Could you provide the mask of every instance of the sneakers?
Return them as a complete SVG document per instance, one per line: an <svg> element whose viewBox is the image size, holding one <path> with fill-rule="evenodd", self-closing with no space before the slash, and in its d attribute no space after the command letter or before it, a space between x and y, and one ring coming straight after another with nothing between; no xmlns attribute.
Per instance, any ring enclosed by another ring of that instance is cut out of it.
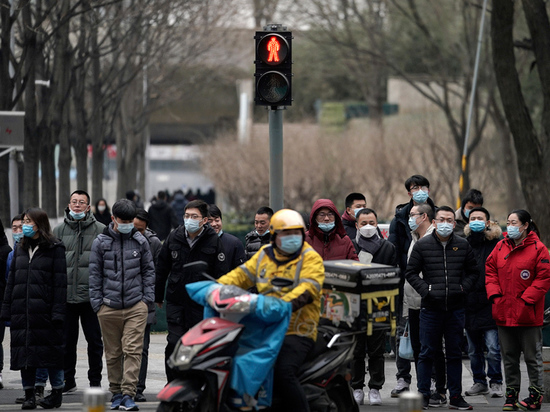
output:
<svg viewBox="0 0 550 412"><path fill-rule="evenodd" d="M422 408L425 410L429 409L429 405L430 397L426 395L423 395L423 404Z"/></svg>
<svg viewBox="0 0 550 412"><path fill-rule="evenodd" d="M543 398L543 391L540 390L533 386L529 386L529 397L517 402L516 405L518 408L524 411L539 410L541 409L541 405Z"/></svg>
<svg viewBox="0 0 550 412"><path fill-rule="evenodd" d="M494 398L503 397L503 395L502 384L496 383L491 383L490 386L489 392L491 397Z"/></svg>
<svg viewBox="0 0 550 412"><path fill-rule="evenodd" d="M138 392L137 392L134 398L134 401L137 402L147 402L147 400L143 394L144 393ZM355 397L355 392L354 395Z"/></svg>
<svg viewBox="0 0 550 412"><path fill-rule="evenodd" d="M355 400L358 405L363 405L364 403L364 393L362 389L356 389L353 391L353 395Z"/></svg>
<svg viewBox="0 0 550 412"><path fill-rule="evenodd" d="M516 411L518 408L516 404L518 400L518 392L515 388L509 387L507 387L505 396L506 396L505 402L503 406L503 411Z"/></svg>
<svg viewBox="0 0 550 412"><path fill-rule="evenodd" d="M466 410L471 410L474 408L469 404L467 403L461 395L457 395L450 398L449 407L449 409Z"/></svg>
<svg viewBox="0 0 550 412"><path fill-rule="evenodd" d="M440 394L436 392L431 395L429 399L429 407L441 407L446 405L447 403L447 399L445 394Z"/></svg>
<svg viewBox="0 0 550 412"><path fill-rule="evenodd" d="M410 384L406 382L403 378L399 378L396 386L391 392L391 397L394 398L398 398L401 393L405 391L409 391L409 386Z"/></svg>
<svg viewBox="0 0 550 412"><path fill-rule="evenodd" d="M477 382L473 384L473 385L469 390L465 391L465 395L467 396L484 395L489 393L488 385Z"/></svg>
<svg viewBox="0 0 550 412"><path fill-rule="evenodd" d="M140 409L139 408L136 404L133 399L130 395L124 395L118 409L120 410L127 411L137 411Z"/></svg>
<svg viewBox="0 0 550 412"><path fill-rule="evenodd" d="M118 410L123 398L123 394L119 393L114 395L113 396L111 400L111 405L110 409L113 410Z"/></svg>
<svg viewBox="0 0 550 412"><path fill-rule="evenodd" d="M76 391L77 389L76 382L69 382L69 384L66 380L65 383L62 393L64 394L68 394Z"/></svg>
<svg viewBox="0 0 550 412"><path fill-rule="evenodd" d="M380 393L378 389L373 389L372 387L369 391L368 396L370 405L381 405L382 403L382 401Z"/></svg>

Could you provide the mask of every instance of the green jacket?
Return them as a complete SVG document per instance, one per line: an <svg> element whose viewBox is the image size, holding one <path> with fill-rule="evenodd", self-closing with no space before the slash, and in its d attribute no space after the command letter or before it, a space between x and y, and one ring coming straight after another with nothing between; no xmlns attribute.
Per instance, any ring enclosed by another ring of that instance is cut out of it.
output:
<svg viewBox="0 0 550 412"><path fill-rule="evenodd" d="M89 292L89 258L93 241L99 234L103 232L105 225L97 221L92 213L88 212L85 218L79 221L75 221L69 214L68 207L65 211L65 221L53 229L55 236L62 240L66 248L67 274L67 303L76 304L90 301Z"/></svg>

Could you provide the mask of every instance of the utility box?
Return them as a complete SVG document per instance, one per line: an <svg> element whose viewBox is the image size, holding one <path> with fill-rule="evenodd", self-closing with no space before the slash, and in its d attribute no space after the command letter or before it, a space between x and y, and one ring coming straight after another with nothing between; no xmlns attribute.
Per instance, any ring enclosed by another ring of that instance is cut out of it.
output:
<svg viewBox="0 0 550 412"><path fill-rule="evenodd" d="M351 260L324 261L325 271L325 281L322 288L321 307L321 317L323 323L329 322L339 327L348 328L352 330L365 330L369 336L376 330L389 330L392 336L395 336L397 313L397 298L399 293L400 269L389 265L373 264L366 264Z"/></svg>

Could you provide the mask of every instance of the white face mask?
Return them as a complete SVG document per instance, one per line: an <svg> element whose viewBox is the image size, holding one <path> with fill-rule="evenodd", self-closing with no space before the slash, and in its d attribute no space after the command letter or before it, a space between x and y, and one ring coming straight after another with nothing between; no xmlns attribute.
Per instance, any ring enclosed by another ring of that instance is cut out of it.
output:
<svg viewBox="0 0 550 412"><path fill-rule="evenodd" d="M370 238L374 236L377 232L377 227L368 224L359 228L360 235L366 238Z"/></svg>
<svg viewBox="0 0 550 412"><path fill-rule="evenodd" d="M100 213L103 213L105 211L106 207L107 206L101 205L100 204L97 208Z"/></svg>

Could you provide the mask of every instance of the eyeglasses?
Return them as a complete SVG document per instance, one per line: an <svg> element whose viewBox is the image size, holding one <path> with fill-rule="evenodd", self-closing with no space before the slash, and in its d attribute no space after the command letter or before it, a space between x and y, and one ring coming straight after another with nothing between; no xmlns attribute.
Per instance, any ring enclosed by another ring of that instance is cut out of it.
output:
<svg viewBox="0 0 550 412"><path fill-rule="evenodd" d="M413 213L409 214L409 216L410 218L414 218L416 216L420 216L424 214L425 213Z"/></svg>
<svg viewBox="0 0 550 412"><path fill-rule="evenodd" d="M451 224L455 223L455 220L451 218L446 219L442 218L434 219L439 223L447 223Z"/></svg>
<svg viewBox="0 0 550 412"><path fill-rule="evenodd" d="M318 213L317 216L318 218L325 219L327 216L330 220L331 219L335 217L335 214L332 212L328 212L326 213L324 212L320 212L322 213Z"/></svg>
<svg viewBox="0 0 550 412"><path fill-rule="evenodd" d="M421 186L415 185L411 187L410 190L412 192L420 190L420 189L424 191L428 191L430 189L426 186Z"/></svg>
<svg viewBox="0 0 550 412"><path fill-rule="evenodd" d="M187 214L185 214L184 217L184 219L189 219L198 220L202 219L202 216L200 216L196 214L191 215Z"/></svg>
<svg viewBox="0 0 550 412"><path fill-rule="evenodd" d="M70 202L73 205L81 205L81 206L89 204L85 201L82 200L78 201L74 200Z"/></svg>

